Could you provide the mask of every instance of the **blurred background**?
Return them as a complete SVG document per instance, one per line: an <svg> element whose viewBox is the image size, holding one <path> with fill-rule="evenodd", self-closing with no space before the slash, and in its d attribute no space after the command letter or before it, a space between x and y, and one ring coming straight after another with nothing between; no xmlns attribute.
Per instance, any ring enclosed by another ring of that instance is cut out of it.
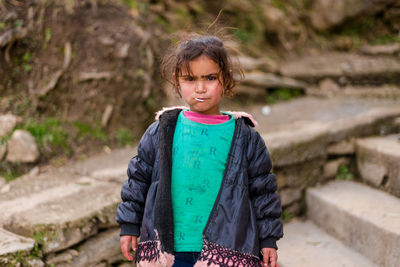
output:
<svg viewBox="0 0 400 267"><path fill-rule="evenodd" d="M5 239L30 245L21 249L10 249L10 245L0 245L0 260L11 266L104 266L124 264L118 252L119 247L113 218L120 188L129 158L134 155L134 148L146 128L154 119L155 112L165 106L182 103L160 75L160 62L165 52L177 39L177 34L190 31L202 32L217 19L217 23L210 28L211 34L221 29L230 39L226 44L238 51L234 56L245 71L245 79L237 88L235 98L224 100L224 110L244 110L251 113L260 123L259 130L270 149L284 207L283 219L288 222L312 210L307 203L307 188L329 181L356 181L389 193L397 200L400 196L400 163L398 135L400 128L400 2L396 0L377 1L349 0L224 0L220 1L132 0L0 0L0 200L1 226L11 234ZM381 266L395 266L400 260L399 253L389 249L386 263L374 256L360 265L349 259L350 266L366 266L370 261ZM98 206L88 199L88 207L84 207L83 184L100 198ZM84 210L75 215L71 199L60 199L73 194ZM55 208L44 198L70 203L70 210L61 205ZM90 242L103 244L102 256L93 254L96 249L89 248ZM309 262L293 264L282 259L281 266L314 266ZM47 214L69 214L67 219L59 217L47 220ZM400 223L397 211L392 211L396 220L393 224ZM310 241L316 248L323 241ZM112 255L104 255L105 251L115 251ZM35 219L28 216L28 208ZM400 237L398 231L392 238ZM37 204L41 211L33 209ZM367 155L376 155L371 160Z"/></svg>

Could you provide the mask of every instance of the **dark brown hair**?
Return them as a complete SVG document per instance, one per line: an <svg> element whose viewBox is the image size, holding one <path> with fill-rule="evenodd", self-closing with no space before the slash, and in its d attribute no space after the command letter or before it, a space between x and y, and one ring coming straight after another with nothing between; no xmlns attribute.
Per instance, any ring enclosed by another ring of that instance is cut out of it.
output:
<svg viewBox="0 0 400 267"><path fill-rule="evenodd" d="M229 97L233 96L233 89L244 77L243 71L238 65L236 70L235 68L225 46L219 37L211 35L202 35L194 33L190 33L183 37L172 50L172 51L165 56L162 62L161 70L163 78L167 80L175 89L180 96L178 77L182 75L182 69L184 69L191 73L189 65L190 61L195 59L202 55L206 56L215 62L220 67L220 74L218 78L224 89L224 95ZM234 71L239 80L235 80L233 73Z"/></svg>

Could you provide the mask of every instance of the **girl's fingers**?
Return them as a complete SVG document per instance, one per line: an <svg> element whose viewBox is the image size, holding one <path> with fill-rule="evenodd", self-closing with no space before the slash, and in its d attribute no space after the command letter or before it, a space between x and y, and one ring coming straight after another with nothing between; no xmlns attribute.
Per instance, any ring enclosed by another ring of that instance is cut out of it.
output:
<svg viewBox="0 0 400 267"><path fill-rule="evenodd" d="M137 248L137 238L138 237L134 236L132 238L131 244L132 250L136 252Z"/></svg>
<svg viewBox="0 0 400 267"><path fill-rule="evenodd" d="M130 243L131 239L126 236L122 236L120 240L121 248L121 250L125 258L130 261L133 261L133 255L130 253L129 248Z"/></svg>
<svg viewBox="0 0 400 267"><path fill-rule="evenodd" d="M270 267L269 262L270 252L271 251L268 250L264 251L263 256L263 267Z"/></svg>

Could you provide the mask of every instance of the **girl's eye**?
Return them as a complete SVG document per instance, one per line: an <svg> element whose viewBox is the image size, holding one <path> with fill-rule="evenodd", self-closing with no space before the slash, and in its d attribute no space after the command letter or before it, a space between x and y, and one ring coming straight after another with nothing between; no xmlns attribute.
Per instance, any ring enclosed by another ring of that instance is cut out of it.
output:
<svg viewBox="0 0 400 267"><path fill-rule="evenodd" d="M189 76L185 79L188 81L194 81L194 78L190 76Z"/></svg>
<svg viewBox="0 0 400 267"><path fill-rule="evenodd" d="M209 76L206 78L210 81L216 80L218 78L215 76Z"/></svg>

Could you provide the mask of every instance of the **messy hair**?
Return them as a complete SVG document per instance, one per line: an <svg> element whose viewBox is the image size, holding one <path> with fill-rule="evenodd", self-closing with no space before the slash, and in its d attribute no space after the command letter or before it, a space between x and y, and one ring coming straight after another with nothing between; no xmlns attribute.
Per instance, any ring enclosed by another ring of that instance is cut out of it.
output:
<svg viewBox="0 0 400 267"><path fill-rule="evenodd" d="M243 71L238 64L237 69L234 68L231 58L228 54L227 49L219 37L212 35L200 35L195 33L191 33L184 36L163 59L161 67L161 71L163 78L167 80L174 88L177 93L181 96L180 92L178 79L182 74L182 70L186 70L189 74L191 72L189 63L200 56L204 55L211 59L219 66L220 71L218 78L224 89L223 93L225 96L232 97L234 93L233 89L244 77ZM235 72L237 80L234 77L233 72Z"/></svg>

